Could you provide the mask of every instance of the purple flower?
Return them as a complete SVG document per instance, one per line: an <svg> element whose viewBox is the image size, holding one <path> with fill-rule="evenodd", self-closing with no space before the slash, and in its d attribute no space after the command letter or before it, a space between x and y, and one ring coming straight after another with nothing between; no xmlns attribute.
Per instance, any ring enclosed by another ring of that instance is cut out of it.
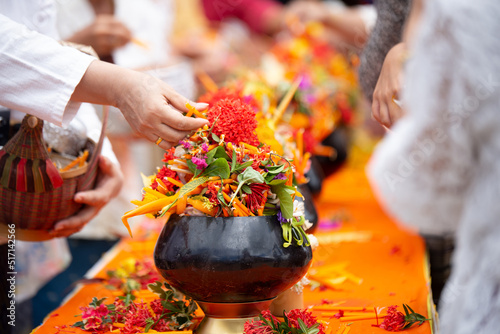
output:
<svg viewBox="0 0 500 334"><path fill-rule="evenodd" d="M179 144L183 145L184 149L188 150L192 148L191 142L190 144L188 141L184 141L182 140L178 142L180 143Z"/></svg>
<svg viewBox="0 0 500 334"><path fill-rule="evenodd" d="M191 161L195 164L197 169L202 170L206 168L208 166L205 160L205 157L199 158L195 157L192 157Z"/></svg>
<svg viewBox="0 0 500 334"><path fill-rule="evenodd" d="M204 153L208 152L208 147L207 143L203 143L201 146L202 152Z"/></svg>
<svg viewBox="0 0 500 334"><path fill-rule="evenodd" d="M284 218L280 210L279 212L278 210L277 215L278 221L282 224L287 223L288 221L288 219Z"/></svg>
<svg viewBox="0 0 500 334"><path fill-rule="evenodd" d="M316 96L313 94L306 94L305 98L305 102L309 104L313 104L316 100Z"/></svg>
<svg viewBox="0 0 500 334"><path fill-rule="evenodd" d="M312 81L309 75L305 74L304 74L301 79L301 81L299 85L299 89L302 90L306 90L311 87L312 87Z"/></svg>
<svg viewBox="0 0 500 334"><path fill-rule="evenodd" d="M285 174L281 173L277 174L273 179L274 180L286 180L287 178Z"/></svg>

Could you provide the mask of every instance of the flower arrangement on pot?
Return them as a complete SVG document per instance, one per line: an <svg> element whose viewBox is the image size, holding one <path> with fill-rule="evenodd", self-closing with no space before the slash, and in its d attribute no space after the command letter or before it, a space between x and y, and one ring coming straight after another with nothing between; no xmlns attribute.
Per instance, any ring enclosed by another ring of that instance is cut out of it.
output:
<svg viewBox="0 0 500 334"><path fill-rule="evenodd" d="M129 229L127 218L143 214L151 214L156 217L163 217L166 222L156 244L154 255L155 263L158 270L171 286L197 301L206 316L196 333L241 333L245 321L256 316L269 305L276 296L291 287L305 275L312 259L312 253L308 237L303 228L304 213L295 197L302 196L294 183L294 166L292 161L272 151L270 146L259 141L256 131L258 124L254 107L238 95L216 100L204 113L191 108L188 116L205 117L211 122L165 153L163 166L144 189L142 201L133 201L137 208L124 214L122 220ZM227 326L235 328L227 331Z"/></svg>
<svg viewBox="0 0 500 334"><path fill-rule="evenodd" d="M291 160L279 155L271 150L270 146L259 141L256 130L258 124L254 108L238 95L217 100L204 114L191 107L191 112L199 117L209 118L210 125L200 129L187 139L180 141L178 145L165 152L162 166L156 175L150 178L151 183L143 189L143 199L132 201L138 207L124 214L122 220L131 233L127 220L132 217L144 214L151 214L156 217L169 217L173 214L184 216L237 217L266 216L277 216L283 230L284 246L287 247L294 243L298 245L309 245L307 236L302 227L304 223L303 211L299 210L295 196L302 196L294 184L294 172L296 168Z"/></svg>

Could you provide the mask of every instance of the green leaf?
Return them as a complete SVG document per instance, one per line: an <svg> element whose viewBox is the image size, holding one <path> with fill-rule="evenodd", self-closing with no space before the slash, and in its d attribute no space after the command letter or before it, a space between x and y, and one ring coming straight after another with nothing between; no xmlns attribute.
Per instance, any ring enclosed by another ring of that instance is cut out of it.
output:
<svg viewBox="0 0 500 334"><path fill-rule="evenodd" d="M223 187L221 186L218 191L217 196L217 200L218 198L219 202L225 206L229 206L228 205L226 202L222 193L222 189Z"/></svg>
<svg viewBox="0 0 500 334"><path fill-rule="evenodd" d="M192 177L196 177L203 171L198 169L196 164L195 164L189 159L190 160L186 160L186 162L190 171L195 175Z"/></svg>
<svg viewBox="0 0 500 334"><path fill-rule="evenodd" d="M177 202L178 198L182 198L183 197L195 189L200 185L208 181L210 177L204 176L200 176L200 177L193 179L178 190L178 197L170 204L163 209L160 215L161 216L162 216Z"/></svg>
<svg viewBox="0 0 500 334"><path fill-rule="evenodd" d="M265 181L264 177L261 174L250 167L247 167L243 173L239 174L237 178L239 182L238 188L236 190L230 203L228 204L231 204L234 199L239 192L242 186L246 184L247 183L264 183Z"/></svg>
<svg viewBox="0 0 500 334"><path fill-rule="evenodd" d="M289 194L291 195L295 194L296 190L297 189L293 186L285 186L287 185L283 186L284 190Z"/></svg>
<svg viewBox="0 0 500 334"><path fill-rule="evenodd" d="M235 172L246 168L252 165L253 163L253 161L247 161L242 164L238 164L234 171L235 171Z"/></svg>
<svg viewBox="0 0 500 334"><path fill-rule="evenodd" d="M217 153L217 148L215 148L211 150L207 153L207 157L206 160L207 164L211 164L213 162L215 154Z"/></svg>
<svg viewBox="0 0 500 334"><path fill-rule="evenodd" d="M80 328L84 330L85 327L85 323L82 321L80 321L75 323L71 326L74 327Z"/></svg>
<svg viewBox="0 0 500 334"><path fill-rule="evenodd" d="M219 143L220 142L220 138L214 133L212 133L212 138L215 142Z"/></svg>
<svg viewBox="0 0 500 334"><path fill-rule="evenodd" d="M241 188L243 192L245 192L247 194L251 194L252 192L251 188L248 185L244 184Z"/></svg>
<svg viewBox="0 0 500 334"><path fill-rule="evenodd" d="M302 319L298 318L298 323L300 328L304 333L308 333L308 328L305 324Z"/></svg>
<svg viewBox="0 0 500 334"><path fill-rule="evenodd" d="M237 151L233 150L232 157L231 173L233 173L234 172L237 165L237 157L236 152Z"/></svg>
<svg viewBox="0 0 500 334"><path fill-rule="evenodd" d="M285 165L281 164L281 165L272 166L268 166L264 167L270 172L268 173L277 174L278 174L282 172L285 167Z"/></svg>
<svg viewBox="0 0 500 334"><path fill-rule="evenodd" d="M218 158L213 162L209 165L207 167L201 175L202 176L207 177L218 176L222 178L220 179L225 179L229 178L230 172L229 164L228 163L226 159L222 158Z"/></svg>
<svg viewBox="0 0 500 334"><path fill-rule="evenodd" d="M230 160L230 158L228 154L226 152L224 146L220 145L222 146L218 146L215 150L216 152L214 157L217 158L223 158L227 160Z"/></svg>
<svg viewBox="0 0 500 334"><path fill-rule="evenodd" d="M284 186L272 186L272 190L278 197L280 201L280 205L281 211L282 214L285 219L289 219L293 218L293 201L291 196L287 190Z"/></svg>
<svg viewBox="0 0 500 334"><path fill-rule="evenodd" d="M285 184L287 180L276 179L274 180L273 180L269 182L266 183L270 185L272 185L270 186L277 185Z"/></svg>
<svg viewBox="0 0 500 334"><path fill-rule="evenodd" d="M238 180L239 182L250 183L264 183L265 181L264 177L257 171L252 168L246 168L244 172L238 175Z"/></svg>
<svg viewBox="0 0 500 334"><path fill-rule="evenodd" d="M161 282L157 281L154 283L148 284L148 290L149 290L154 293L156 293L159 297L161 299L166 299L166 293L164 289L163 291L163 286Z"/></svg>
<svg viewBox="0 0 500 334"><path fill-rule="evenodd" d="M147 325L145 327L145 332L147 333L155 323L155 322L152 318L148 318L147 320L146 318L146 323Z"/></svg>

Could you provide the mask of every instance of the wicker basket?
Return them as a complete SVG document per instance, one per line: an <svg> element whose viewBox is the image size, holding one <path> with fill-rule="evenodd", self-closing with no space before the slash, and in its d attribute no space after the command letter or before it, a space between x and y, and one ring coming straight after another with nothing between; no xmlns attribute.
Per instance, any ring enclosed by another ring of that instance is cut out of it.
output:
<svg viewBox="0 0 500 334"><path fill-rule="evenodd" d="M76 192L94 189L98 168L98 157L101 151L107 117L107 113L104 113L103 126L98 144L91 142L90 146L92 150L85 167L76 173L59 173L51 160L43 139L43 122L35 117L28 115L24 118L20 129L0 151L0 235L7 235L7 225L12 224L16 226L15 232L17 240L39 241L53 238L48 232L56 222L73 215L81 209L82 205L72 200Z"/></svg>

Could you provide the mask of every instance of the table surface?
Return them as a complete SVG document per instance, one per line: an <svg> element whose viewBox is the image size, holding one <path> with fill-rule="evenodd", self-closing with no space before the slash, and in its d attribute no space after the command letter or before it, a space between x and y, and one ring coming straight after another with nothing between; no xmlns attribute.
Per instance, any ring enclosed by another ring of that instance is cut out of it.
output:
<svg viewBox="0 0 500 334"><path fill-rule="evenodd" d="M323 182L323 191L315 200L321 223L316 233L320 245L314 252L314 259L308 275L313 281L317 276L322 282L327 277L332 279L327 282L328 287L312 289L307 285L304 289L304 307L318 305L325 301L337 304L343 307L352 306L371 308L397 305L402 312L402 304L408 304L417 312L429 318L434 318L435 312L432 302L424 244L422 239L415 233L397 224L386 215L377 203L366 179L363 167L345 167ZM76 315L81 313L80 307L87 306L93 297L114 299L114 294L101 283L80 285L61 306L50 314L41 326L34 330L32 334L75 333L87 333L79 329L73 328L57 331L64 326L68 326L80 320ZM125 239L102 257L87 274L87 278L98 277L106 277L106 271L117 268L122 261L133 256L139 258L152 256L157 234L152 232L130 239ZM316 310L315 315L328 326L327 333L383 333L386 331L372 326L377 321L373 319L344 322ZM422 326L413 328L407 331L414 334L432 333L436 322L426 322ZM345 332L346 324L349 328Z"/></svg>

